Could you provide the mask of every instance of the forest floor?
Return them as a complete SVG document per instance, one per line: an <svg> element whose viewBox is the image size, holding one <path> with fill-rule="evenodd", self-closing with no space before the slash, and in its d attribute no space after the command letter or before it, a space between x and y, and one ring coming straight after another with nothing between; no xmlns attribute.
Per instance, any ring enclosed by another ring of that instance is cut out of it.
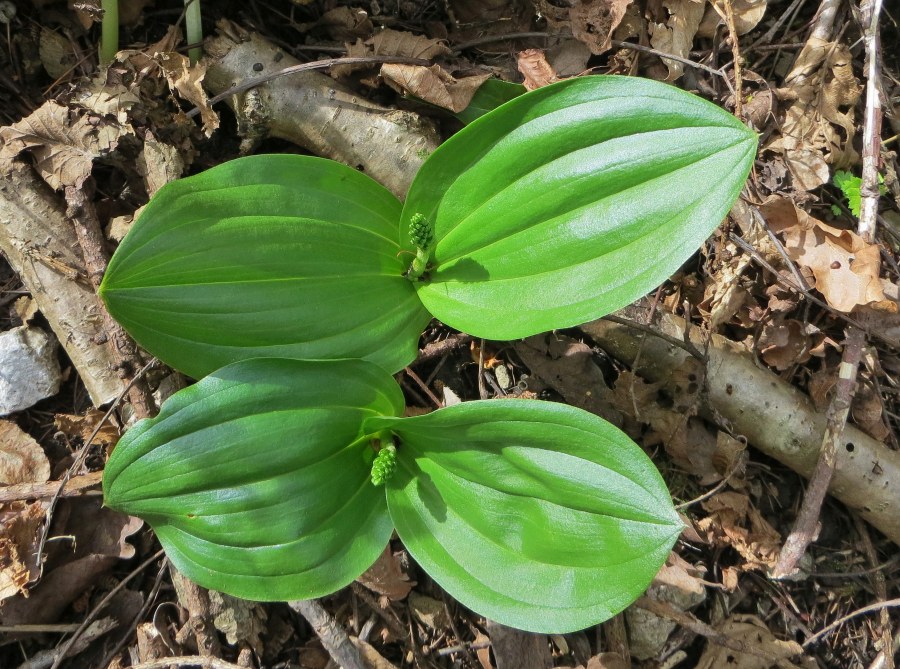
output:
<svg viewBox="0 0 900 669"><path fill-rule="evenodd" d="M146 373L147 355L111 346L93 276L151 194L165 183L248 153L331 153L267 123L258 126L230 101L210 103L215 52L191 66L182 34L183 3L173 0L122 0L120 54L106 71L98 68L99 1L15 0L0 8L0 221L5 229L0 262L0 331L48 333L50 388L0 420L0 668L18 669L197 666L322 669L334 663L321 641L350 638L366 667L530 667L762 669L769 666L891 669L900 658L900 482L878 478L896 473L900 419L900 197L896 153L900 128L900 17L896 3L801 0L359 0L227 0L203 3L204 32L240 42L254 32L275 52L306 62L349 56L372 59L355 68L323 70L361 98L418 115L444 139L462 127L457 117L486 75L535 87L583 73L637 75L674 83L731 111L760 133L759 154L741 202L699 252L642 304L614 319L514 342L483 342L434 323L425 331L418 360L398 376L410 407L423 411L461 400L520 396L567 402L613 420L652 456L689 526L649 592L621 615L592 629L565 635L527 635L487 621L454 601L413 562L399 541L356 584L318 602L336 626L317 628L286 604L254 604L198 589L170 568L151 529L140 521L103 508L99 484L104 464L129 420L153 412L132 392L110 404L127 380ZM833 495L798 521L803 497L827 486L828 466L807 483L817 460L778 445L804 430L805 415L834 427L837 462ZM717 404L709 353L717 349L750 361L763 380L729 379L725 394L743 396L744 408ZM633 343L659 334L695 342L701 351L697 368L666 367L670 348ZM742 427L732 415L769 401L756 382L794 399L759 425ZM140 381L165 396L186 382L157 364ZM49 245L24 246L12 223L35 218ZM435 65L391 69L378 58L424 58ZM8 354L0 371L7 390L42 382L10 376ZM786 541L798 523L812 543ZM84 233L85 218L106 236ZM292 74L271 83L290 90Z"/></svg>

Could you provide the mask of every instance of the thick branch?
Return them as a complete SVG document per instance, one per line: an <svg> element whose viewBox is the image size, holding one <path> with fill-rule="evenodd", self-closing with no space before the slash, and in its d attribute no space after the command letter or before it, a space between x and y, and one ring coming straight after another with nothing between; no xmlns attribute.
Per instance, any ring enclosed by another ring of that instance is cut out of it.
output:
<svg viewBox="0 0 900 669"><path fill-rule="evenodd" d="M390 110L368 101L328 76L318 72L302 72L274 79L250 91L233 96L228 100L239 119L250 126L247 131L260 137L276 137L288 140L320 156L327 157L362 170L400 197L404 196L421 164L437 147L439 140L431 124L417 115L401 110ZM257 34L234 37L235 26L228 30L208 42L205 50L218 61L209 68L204 84L212 94L220 94L246 79L268 76L300 62Z"/></svg>
<svg viewBox="0 0 900 669"><path fill-rule="evenodd" d="M729 421L735 433L744 435L750 444L808 478L816 465L826 427L826 417L817 411L808 397L769 371L758 367L751 356L738 345L721 336L712 335L709 342L707 363L705 368L706 388L704 395L707 410ZM900 515L896 511L896 487L900 479L900 455L849 424L836 454L835 473L829 491L894 542L900 545ZM671 382L674 372L685 365L698 363L684 351L663 340L605 320L599 320L581 328L609 353L626 364L632 364L640 348L641 362L637 373L653 381ZM666 334L680 338L685 337L685 322L672 314L663 314L658 327ZM704 333L692 327L691 338L700 349L705 348ZM641 322L644 316L628 311L618 314Z"/></svg>

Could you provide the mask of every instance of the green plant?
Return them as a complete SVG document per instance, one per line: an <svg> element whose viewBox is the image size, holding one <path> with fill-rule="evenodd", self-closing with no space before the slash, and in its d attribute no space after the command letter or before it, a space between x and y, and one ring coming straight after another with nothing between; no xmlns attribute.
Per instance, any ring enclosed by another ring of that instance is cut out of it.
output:
<svg viewBox="0 0 900 669"><path fill-rule="evenodd" d="M101 21L101 39L99 53L99 59L101 66L107 66L113 61L118 50L119 38L119 27L118 0L102 0L101 7L103 13Z"/></svg>
<svg viewBox="0 0 900 669"><path fill-rule="evenodd" d="M842 192L847 201L849 209L854 216L859 217L861 204L861 178L856 176L847 171L837 170L833 177L833 182ZM887 189L883 184L883 176L879 173L879 189L882 195L886 193ZM836 215L841 215L841 209L836 205L832 205L832 212Z"/></svg>
<svg viewBox="0 0 900 669"><path fill-rule="evenodd" d="M516 400L471 402L404 419L402 395L389 375L414 359L419 334L432 315L458 329L489 339L515 338L585 322L629 303L663 281L705 240L734 202L755 156L756 136L716 106L661 83L622 77L585 77L524 94L481 116L439 148L416 175L405 205L366 175L331 161L299 156L261 156L237 160L162 188L116 251L100 291L110 311L147 349L178 369L205 379L169 399L156 419L141 422L126 434L109 460L103 480L107 504L149 521L175 564L200 584L252 599L277 600L324 596L356 578L383 550L394 528L419 563L460 602L501 622L534 631L561 632L589 626L623 609L647 586L683 527L653 463L624 434L593 415L566 405Z"/></svg>

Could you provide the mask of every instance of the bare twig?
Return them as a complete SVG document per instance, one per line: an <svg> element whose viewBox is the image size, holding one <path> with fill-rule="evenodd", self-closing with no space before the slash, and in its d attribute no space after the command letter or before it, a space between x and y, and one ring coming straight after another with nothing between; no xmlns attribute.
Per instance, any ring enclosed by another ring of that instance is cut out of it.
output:
<svg viewBox="0 0 900 669"><path fill-rule="evenodd" d="M716 69L704 64L671 54L663 52L653 48L634 43L617 40L611 40L612 46L616 47L653 55L669 60L675 61L694 68L702 70L719 77L723 79L732 92L735 93L731 83L722 69Z"/></svg>
<svg viewBox="0 0 900 669"><path fill-rule="evenodd" d="M857 371L865 342L864 332L850 325L847 329L842 359L839 369L839 376L835 386L835 393L827 412L827 422L821 450L793 529L784 544L771 574L773 578L783 578L792 574L797 564L816 535L821 507L834 474L837 450L843 439L843 434L855 390Z"/></svg>
<svg viewBox="0 0 900 669"><path fill-rule="evenodd" d="M244 92L278 78L296 73L327 69L340 65L404 64L430 66L434 63L429 60L395 56L372 56L368 57L345 57L321 60L290 66L273 73L249 78L209 99L208 104L211 106L235 94ZM186 112L186 116L190 118L199 115L201 110L198 106Z"/></svg>
<svg viewBox="0 0 900 669"><path fill-rule="evenodd" d="M417 363L440 357L470 343L474 337L470 335L460 333L451 335L445 339L429 343L420 350L415 362Z"/></svg>
<svg viewBox="0 0 900 669"><path fill-rule="evenodd" d="M70 478L66 481L52 481L44 483L26 483L0 487L0 504L19 500L51 498L57 495L64 497L70 497L88 493L88 489L101 483L102 479L102 472L90 472L83 475Z"/></svg>
<svg viewBox="0 0 900 669"><path fill-rule="evenodd" d="M142 563L125 578L121 581L112 589L104 597L85 618L79 627L62 647L56 655L50 669L57 669L83 633L115 595L121 590L135 577L156 560L164 556L164 551L160 550Z"/></svg>
<svg viewBox="0 0 900 669"><path fill-rule="evenodd" d="M872 565L878 565L878 557L866 523L855 514L853 517L862 541L865 554ZM882 649L891 649L893 644L890 612L886 609L882 609L880 613L881 635ZM888 600L886 577L882 570L876 568L871 574L871 580L876 597L882 601ZM893 653L887 653L881 661L882 669L895 669Z"/></svg>
<svg viewBox="0 0 900 669"><path fill-rule="evenodd" d="M880 37L878 27L879 16L882 6L882 0L870 0L861 8L862 19L865 29L864 39L866 55L866 98L864 118L861 185L860 190L861 200L858 230L861 237L868 243L874 243L880 192L878 178L878 165L880 157L882 110L878 84L880 77Z"/></svg>
<svg viewBox="0 0 900 669"><path fill-rule="evenodd" d="M326 650L334 661L343 669L366 669L358 651L349 638L347 634L321 605L317 600L302 600L289 602L289 606L303 616L310 624Z"/></svg>
<svg viewBox="0 0 900 669"><path fill-rule="evenodd" d="M183 668L194 667L200 669L246 669L245 667L213 657L207 656L179 656L177 657L167 657L132 665L130 669L169 669L174 666Z"/></svg>
<svg viewBox="0 0 900 669"><path fill-rule="evenodd" d="M739 35L736 27L733 7L731 0L723 0L724 10L720 10L718 3L712 3L713 8L720 14L725 21L728 30L731 43L734 71L735 107L734 115L739 119L742 119L742 107L743 103L742 96L742 60L739 43Z"/></svg>
<svg viewBox="0 0 900 669"><path fill-rule="evenodd" d="M811 636L802 643L803 648L807 648L819 642L823 638L853 618L887 608L900 607L900 599L893 599L887 601L879 602L863 607L851 613L836 620Z"/></svg>

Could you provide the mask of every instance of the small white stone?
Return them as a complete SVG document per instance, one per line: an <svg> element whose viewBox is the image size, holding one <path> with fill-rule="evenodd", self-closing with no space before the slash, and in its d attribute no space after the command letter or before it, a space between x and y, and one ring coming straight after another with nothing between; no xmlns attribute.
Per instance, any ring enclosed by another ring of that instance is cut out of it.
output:
<svg viewBox="0 0 900 669"><path fill-rule="evenodd" d="M53 396L58 392L61 378L60 366L56 354L56 340L39 328L31 326L22 326L0 334L0 415L5 415L31 407L40 400Z"/></svg>

